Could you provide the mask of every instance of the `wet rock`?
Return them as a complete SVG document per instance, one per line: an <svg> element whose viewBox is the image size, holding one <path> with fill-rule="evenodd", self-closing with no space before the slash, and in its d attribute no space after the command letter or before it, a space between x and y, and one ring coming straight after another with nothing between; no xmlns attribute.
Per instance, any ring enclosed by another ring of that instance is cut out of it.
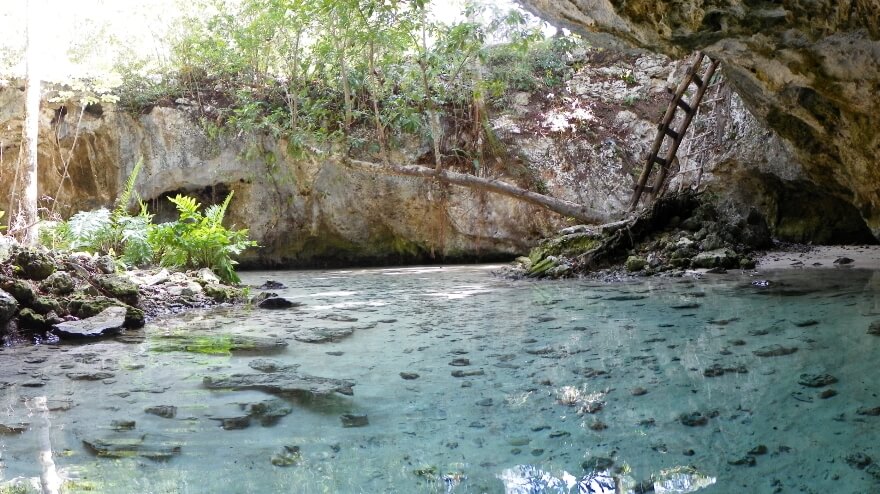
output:
<svg viewBox="0 0 880 494"><path fill-rule="evenodd" d="M13 262L18 271L19 275L24 278L38 281L46 279L54 272L56 268L52 257L45 253L30 249L22 249L16 253Z"/></svg>
<svg viewBox="0 0 880 494"><path fill-rule="evenodd" d="M709 269L705 272L708 274L726 274L728 270L722 267L714 267Z"/></svg>
<svg viewBox="0 0 880 494"><path fill-rule="evenodd" d="M629 272L637 272L642 270L647 266L647 261L645 258L637 256L629 256L626 260L624 265L625 269Z"/></svg>
<svg viewBox="0 0 880 494"><path fill-rule="evenodd" d="M293 365L293 366L285 364L279 361L270 359L254 359L249 362L248 365L252 369L267 373L272 372L277 372L284 369L294 369L299 366Z"/></svg>
<svg viewBox="0 0 880 494"><path fill-rule="evenodd" d="M117 334L124 328L125 324L126 309L122 307L109 307L97 315L86 319L60 323L53 326L53 333L62 338L76 339L93 338L104 336Z"/></svg>
<svg viewBox="0 0 880 494"><path fill-rule="evenodd" d="M114 274L109 274L94 277L93 281L104 293L129 305L137 305L139 295L137 285L126 277Z"/></svg>
<svg viewBox="0 0 880 494"><path fill-rule="evenodd" d="M166 460L181 453L181 445L167 437L155 434L141 434L130 431L122 433L116 433L110 436L104 437L87 438L82 440L84 445L99 457L118 458L126 458L134 456L138 456L156 460Z"/></svg>
<svg viewBox="0 0 880 494"><path fill-rule="evenodd" d="M0 436L5 435L15 435L22 434L30 428L30 424L25 422L20 422L18 423L0 423Z"/></svg>
<svg viewBox="0 0 880 494"><path fill-rule="evenodd" d="M414 380L419 378L420 376L419 374L412 372L400 372L400 377L405 380Z"/></svg>
<svg viewBox="0 0 880 494"><path fill-rule="evenodd" d="M112 378L116 375L114 373L105 371L82 371L78 372L70 372L66 373L66 377L72 380L83 381L96 381L108 379Z"/></svg>
<svg viewBox="0 0 880 494"><path fill-rule="evenodd" d="M812 319L808 320L798 321L794 322L794 323L796 327L808 327L816 325L820 324L819 323L819 321Z"/></svg>
<svg viewBox="0 0 880 494"><path fill-rule="evenodd" d="M757 456L764 455L768 453L768 449L766 445L761 444L755 447L747 453L749 454L747 455Z"/></svg>
<svg viewBox="0 0 880 494"><path fill-rule="evenodd" d="M221 427L225 430L241 430L250 427L251 417L247 415L239 415L241 416L223 417L212 417L212 419L220 421Z"/></svg>
<svg viewBox="0 0 880 494"><path fill-rule="evenodd" d="M759 357L771 357L784 356L789 355L795 353L798 349L798 347L787 347L777 344L769 345L753 351L753 354Z"/></svg>
<svg viewBox="0 0 880 494"><path fill-rule="evenodd" d="M139 328L144 326L145 320L145 313L140 309L124 304L118 300L102 296L96 296L92 297L79 294L75 294L68 302L68 309L71 315L83 319L94 317L110 307L124 307L126 311L124 327L129 328Z"/></svg>
<svg viewBox="0 0 880 494"><path fill-rule="evenodd" d="M450 366L469 366L470 364L470 360L466 358L456 358L449 363Z"/></svg>
<svg viewBox="0 0 880 494"><path fill-rule="evenodd" d="M330 314L323 314L315 316L317 320L318 319L327 320L338 322L357 322L358 318L344 314L328 313Z"/></svg>
<svg viewBox="0 0 880 494"><path fill-rule="evenodd" d="M864 453L858 452L846 456L845 459L846 463L851 466L860 470L865 468L873 463L872 458Z"/></svg>
<svg viewBox="0 0 880 494"><path fill-rule="evenodd" d="M476 405L481 406L488 407L493 405L494 404L492 399L490 398L485 398L480 400L475 403Z"/></svg>
<svg viewBox="0 0 880 494"><path fill-rule="evenodd" d="M95 258L95 266L101 273L108 274L112 274L116 272L116 265L114 260L112 256L107 255L103 255Z"/></svg>
<svg viewBox="0 0 880 494"><path fill-rule="evenodd" d="M880 416L880 406L876 407L870 408L863 407L859 408L856 413L859 415L868 416Z"/></svg>
<svg viewBox="0 0 880 494"><path fill-rule="evenodd" d="M136 426L136 422L133 420L113 420L110 424L111 429L118 432L133 430Z"/></svg>
<svg viewBox="0 0 880 494"><path fill-rule="evenodd" d="M648 393L647 389L646 389L642 387L636 387L630 390L630 392L632 396L642 396Z"/></svg>
<svg viewBox="0 0 880 494"><path fill-rule="evenodd" d="M671 309L681 310L682 309L694 309L698 308L702 305L701 304L694 302L690 303L686 303L674 305L670 306Z"/></svg>
<svg viewBox="0 0 880 494"><path fill-rule="evenodd" d="M347 395L353 395L354 382L350 380L331 379L297 373L295 365L274 371L256 374L234 374L229 376L217 377L207 376L203 378L203 385L209 389L232 389L237 390L250 389L259 390L273 394L284 395L296 394L329 395L336 393Z"/></svg>
<svg viewBox="0 0 880 494"><path fill-rule="evenodd" d="M715 364L703 370L703 375L707 377L717 377L721 376L725 374L736 373L743 374L748 373L747 368L743 365L734 366L730 367L725 367L719 364Z"/></svg>
<svg viewBox="0 0 880 494"><path fill-rule="evenodd" d="M604 430L608 428L608 425L603 422L599 420L596 420L589 425L589 428L594 431L600 431Z"/></svg>
<svg viewBox="0 0 880 494"><path fill-rule="evenodd" d="M846 265L854 263L854 259L846 257L839 257L833 261L833 264L842 265Z"/></svg>
<svg viewBox="0 0 880 494"><path fill-rule="evenodd" d="M204 293L213 300L218 303L231 302L238 299L242 293L239 289L221 284L217 282L208 282L203 285Z"/></svg>
<svg viewBox="0 0 880 494"><path fill-rule="evenodd" d="M303 304L299 302L294 302L284 297L272 296L261 300L256 303L257 307L263 309L272 310L287 309L302 306Z"/></svg>
<svg viewBox="0 0 880 494"><path fill-rule="evenodd" d="M742 458L734 460L729 460L728 463L732 465L741 466L749 466L751 467L756 465L756 461L755 456L747 455Z"/></svg>
<svg viewBox="0 0 880 494"><path fill-rule="evenodd" d="M18 302L12 295L0 289L0 326L11 319L18 310Z"/></svg>
<svg viewBox="0 0 880 494"><path fill-rule="evenodd" d="M690 427L705 426L708 422L709 418L715 414L703 414L702 412L696 411L697 412L684 413L679 416L679 421L684 425Z"/></svg>
<svg viewBox="0 0 880 494"><path fill-rule="evenodd" d="M270 461L272 465L280 467L292 466L298 464L302 459L302 455L299 446L293 445L285 445L272 455Z"/></svg>
<svg viewBox="0 0 880 494"><path fill-rule="evenodd" d="M730 269L739 266L739 257L732 251L722 248L705 252L698 253L692 260L690 265L694 268L711 268L718 267Z"/></svg>
<svg viewBox="0 0 880 494"><path fill-rule="evenodd" d="M177 412L177 407L170 405L159 405L145 408L145 413L155 415L164 418L170 419L175 417Z"/></svg>
<svg viewBox="0 0 880 494"><path fill-rule="evenodd" d="M256 288L263 290L270 290L283 289L287 288L283 283L273 280L268 280Z"/></svg>
<svg viewBox="0 0 880 494"><path fill-rule="evenodd" d="M593 456L585 460L581 465L582 469L586 471L602 471L609 470L614 464L614 460L606 457Z"/></svg>
<svg viewBox="0 0 880 494"><path fill-rule="evenodd" d="M868 329L867 334L871 335L880 336L880 320L879 320L870 324L869 328Z"/></svg>
<svg viewBox="0 0 880 494"><path fill-rule="evenodd" d="M456 377L459 378L464 377L481 376L485 374L484 370L480 369L475 369L473 370L456 370L451 373L452 377Z"/></svg>
<svg viewBox="0 0 880 494"><path fill-rule="evenodd" d="M342 426L347 428L362 427L369 425L368 415L364 414L344 414L340 416Z"/></svg>
<svg viewBox="0 0 880 494"><path fill-rule="evenodd" d="M30 308L24 308L19 311L18 318L19 326L24 329L37 330L43 330L48 329L49 325L46 320L45 316L42 315Z"/></svg>
<svg viewBox="0 0 880 494"><path fill-rule="evenodd" d="M291 413L292 409L285 401L278 399L270 399L252 403L242 404L244 412L259 422L262 426L267 427L275 425L283 417Z"/></svg>
<svg viewBox="0 0 880 494"><path fill-rule="evenodd" d="M798 383L804 386L817 388L827 386L838 382L837 378L828 374L814 374L804 373L799 376Z"/></svg>
<svg viewBox="0 0 880 494"><path fill-rule="evenodd" d="M69 273L62 271L56 271L46 278L40 285L42 290L57 295L66 295L74 291L75 285L73 278Z"/></svg>
<svg viewBox="0 0 880 494"><path fill-rule="evenodd" d="M839 393L835 390L830 388L825 390L824 390L819 394L819 398L822 399L827 399L837 395Z"/></svg>
<svg viewBox="0 0 880 494"><path fill-rule="evenodd" d="M157 352L185 352L215 355L226 355L234 353L241 353L264 354L275 353L284 349L288 344L286 340L265 336L260 336L182 332L178 333L158 335L153 339L153 343L150 349Z"/></svg>
<svg viewBox="0 0 880 494"><path fill-rule="evenodd" d="M338 341L352 335L355 330L354 326L346 328L319 328L300 331L294 334L294 339L301 342L317 344Z"/></svg>
<svg viewBox="0 0 880 494"><path fill-rule="evenodd" d="M50 313L58 314L64 312L62 306L59 301L52 297L46 296L38 295L31 304L31 308L41 315L47 315Z"/></svg>
<svg viewBox="0 0 880 494"><path fill-rule="evenodd" d="M586 378L592 378L602 376L607 376L608 372L604 370L591 368L592 367L585 367L574 371L578 374Z"/></svg>
<svg viewBox="0 0 880 494"><path fill-rule="evenodd" d="M14 278L10 278L0 275L0 288L13 297L21 306L28 306L33 302L37 295L37 293L33 286L28 281Z"/></svg>

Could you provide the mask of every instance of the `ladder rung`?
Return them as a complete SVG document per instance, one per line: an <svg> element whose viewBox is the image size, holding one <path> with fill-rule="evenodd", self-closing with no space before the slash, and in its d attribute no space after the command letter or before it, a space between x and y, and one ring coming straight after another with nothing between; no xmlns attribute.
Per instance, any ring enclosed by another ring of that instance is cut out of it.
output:
<svg viewBox="0 0 880 494"><path fill-rule="evenodd" d="M686 102L681 99L679 99L676 104L679 107L683 110L688 113L692 113L692 108Z"/></svg>
<svg viewBox="0 0 880 494"><path fill-rule="evenodd" d="M665 159L658 156L653 157L653 161L659 164L663 167L665 167L667 163Z"/></svg>
<svg viewBox="0 0 880 494"><path fill-rule="evenodd" d="M697 75L693 75L692 78L692 82L694 82L698 87L703 85L703 81L701 77Z"/></svg>
<svg viewBox="0 0 880 494"><path fill-rule="evenodd" d="M643 192L653 192L654 187L646 185L642 189ZM638 184L632 184L631 188L634 190L638 190Z"/></svg>
<svg viewBox="0 0 880 494"><path fill-rule="evenodd" d="M679 133L667 127L664 130L665 134L673 139L678 139L679 137Z"/></svg>

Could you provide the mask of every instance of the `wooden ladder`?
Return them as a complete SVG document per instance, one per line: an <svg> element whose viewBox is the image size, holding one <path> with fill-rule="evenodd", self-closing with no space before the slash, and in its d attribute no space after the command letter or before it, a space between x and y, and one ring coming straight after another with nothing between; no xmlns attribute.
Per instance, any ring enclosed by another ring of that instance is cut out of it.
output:
<svg viewBox="0 0 880 494"><path fill-rule="evenodd" d="M705 92L718 65L717 61L711 59L708 67L702 75L697 75L705 56L702 52L696 52L694 61L679 84L658 128L658 133L648 156L646 165L636 185L629 210L633 211L638 205L643 193L647 191L652 199L659 194L677 154L678 149L693 118L696 113ZM653 186L647 187L646 185L655 163L661 165ZM698 88L688 102L683 101L684 93L692 83ZM685 115L676 129L671 128L678 109L684 110ZM671 139L665 157L658 156L664 142L667 138Z"/></svg>

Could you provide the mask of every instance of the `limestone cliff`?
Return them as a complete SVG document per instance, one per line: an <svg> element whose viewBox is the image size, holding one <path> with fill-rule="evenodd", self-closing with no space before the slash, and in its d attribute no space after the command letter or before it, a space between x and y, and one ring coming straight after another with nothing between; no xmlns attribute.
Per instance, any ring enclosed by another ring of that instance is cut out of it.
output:
<svg viewBox="0 0 880 494"><path fill-rule="evenodd" d="M749 186L755 189L789 190L782 194L782 208L796 208L795 201L808 205L811 197L821 197L820 202L834 201L840 210L854 208L876 237L880 238L880 103L880 4L877 0L757 1L731 0L716 1L694 0L661 1L631 0L519 0L522 4L542 17L576 30L608 33L645 48L677 56L699 49L722 61L723 72L754 114L789 143L800 164L796 180L773 173L748 173ZM731 170L731 176L737 175L741 170Z"/></svg>

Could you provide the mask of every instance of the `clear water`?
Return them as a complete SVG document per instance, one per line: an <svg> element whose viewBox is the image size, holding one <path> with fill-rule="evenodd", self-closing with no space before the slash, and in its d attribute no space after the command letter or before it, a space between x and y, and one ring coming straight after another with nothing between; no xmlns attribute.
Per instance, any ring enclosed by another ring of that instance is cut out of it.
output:
<svg viewBox="0 0 880 494"><path fill-rule="evenodd" d="M427 492L484 493L518 492L509 477L520 466L529 465L554 478L586 475L581 463L592 457L612 458L618 479L657 480L663 470L689 465L716 482L699 490L706 493L880 493L880 479L850 464L856 452L880 461L880 417L857 414L860 409L880 407L880 337L866 334L870 324L880 319L880 271L833 269L742 274L610 284L581 281L513 281L492 277L489 266L461 267L245 273L245 282L257 285L270 278L288 286L275 292L306 304L300 309L274 311L244 308L191 314L147 327L145 339L112 340L82 345L7 348L0 352L0 424L28 423L26 431L0 435L0 479L40 476L38 454L50 446L60 475L75 480L67 490L118 493L332 493ZM255 355L215 355L156 351L156 335L164 331L272 335L290 340L287 349L267 357L299 366L303 374L356 380L353 396L287 399L292 412L273 426L224 431L211 417L219 409L270 397L259 391L205 390L202 378L247 371ZM181 446L180 453L164 462L137 457L114 459L96 457L81 440L113 435L112 420L135 420L138 434L158 435ZM311 329L356 327L352 335L327 343L301 343L293 337ZM269 459L285 445L300 447L300 456L292 466L274 466ZM798 383L802 374L831 374L837 382L817 389ZM66 373L103 370L114 375L97 381L74 381ZM798 350L790 355L761 357L752 352L773 344ZM340 414L367 414L369 426L342 427ZM175 419L144 413L146 406L176 405ZM704 426L683 426L680 415L697 412L707 418ZM761 445L768 452L754 455L754 466L733 464ZM703 372L714 365L740 371L707 378ZM45 396L51 408L68 408L40 413L34 398ZM453 377L452 372L482 370L482 376ZM328 314L350 316L358 321L333 321ZM829 388L838 393L824 400L818 395ZM400 372L418 373L418 379L401 379ZM770 280L770 287L753 286L757 279ZM469 366L449 365L456 359L468 359Z"/></svg>

